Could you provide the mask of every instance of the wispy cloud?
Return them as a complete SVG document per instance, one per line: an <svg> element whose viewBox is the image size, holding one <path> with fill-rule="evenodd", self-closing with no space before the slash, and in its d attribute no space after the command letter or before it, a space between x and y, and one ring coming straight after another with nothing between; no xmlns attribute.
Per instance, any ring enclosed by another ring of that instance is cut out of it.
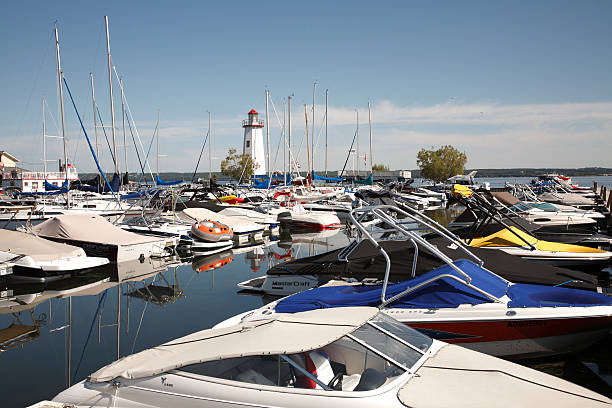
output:
<svg viewBox="0 0 612 408"><path fill-rule="evenodd" d="M612 150L612 102L508 105L487 102L467 104L451 100L445 103L429 106L399 106L389 101L373 102L371 111L374 140L374 161L388 164L393 168L416 168L415 157L420 148L450 144L468 153L468 167L549 167L612 166L609 154ZM200 151L208 125L207 120L180 121L168 120L161 123L160 148L167 157L163 157L163 170L192 171ZM354 108L330 106L328 110L329 150L329 169L342 168L356 128L356 113ZM213 117L213 167L218 168L221 157L225 157L228 147L241 147L243 131L240 124L245 114L235 114L230 117L220 118ZM32 141L40 141L40 135L33 130L30 136L23 136L18 140L8 137L0 138L5 150L12 152L26 163L41 162L42 150L32 149ZM292 133L295 156L300 145L299 160L305 164L305 136L303 108L294 108ZM72 136L69 151L78 154L84 170L93 170L93 162L88 156L87 148L78 129L71 129ZM322 168L324 139L324 105L317 105L315 122L317 146L315 164L316 168ZM270 126L272 158L276 157L276 150L282 152L281 133L282 111L278 117L271 111ZM361 161L368 148L368 107L359 107L359 114ZM156 123L143 121L137 125L146 150ZM138 167L135 152L130 153L130 169ZM60 149L56 146L49 149L49 155L58 154ZM282 154L279 154L275 168L282 167ZM101 146L106 147L106 142L101 140ZM151 154L155 155L155 145Z"/></svg>

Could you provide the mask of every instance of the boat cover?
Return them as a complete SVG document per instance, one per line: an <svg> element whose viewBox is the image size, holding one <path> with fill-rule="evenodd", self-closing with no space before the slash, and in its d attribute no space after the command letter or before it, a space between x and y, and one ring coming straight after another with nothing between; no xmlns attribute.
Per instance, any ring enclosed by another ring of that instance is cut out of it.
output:
<svg viewBox="0 0 612 408"><path fill-rule="evenodd" d="M274 318L248 322L224 328L203 330L138 353L125 357L106 366L91 375L88 380L92 382L105 382L120 377L131 379L153 376L188 365L215 360L256 355L285 354L299 353L319 348L331 343L360 327L377 314L379 309L359 307L323 311L319 310L287 315L278 315Z"/></svg>
<svg viewBox="0 0 612 408"><path fill-rule="evenodd" d="M553 193L548 192L539 195L538 198L543 201L573 206L574 205L582 205L591 206L596 204L594 200L588 198L581 194L573 193L561 193L557 192Z"/></svg>
<svg viewBox="0 0 612 408"><path fill-rule="evenodd" d="M129 245L163 241L163 239L131 233L115 226L102 217L97 215L89 214L71 214L69 215L61 215L47 220L33 227L32 230L34 234L44 237L73 240L77 241L101 243L111 245Z"/></svg>
<svg viewBox="0 0 612 408"><path fill-rule="evenodd" d="M469 242L470 246L479 247L522 247L526 246L525 241L534 246L538 249L544 251L583 253L605 253L606 251L595 248L577 245L552 242L540 240L512 226L511 227L512 231L524 238L525 242L507 229L501 230L491 235L481 238L475 238Z"/></svg>
<svg viewBox="0 0 612 408"><path fill-rule="evenodd" d="M183 181L182 180L174 181L170 181L170 182L162 180L158 175L156 179L156 181L157 185L168 186L177 185L183 183Z"/></svg>
<svg viewBox="0 0 612 408"><path fill-rule="evenodd" d="M566 288L523 284L511 284L468 260L460 260L453 263L472 278L471 284L498 298L509 295L508 307L575 306L596 306L612 304L612 298L597 293ZM274 309L280 313L292 313L316 309L353 306L379 306L381 302L382 285L343 285L316 288L292 295L280 301ZM388 306L392 308L416 308L420 309L439 308L455 308L463 304L475 305L494 301L450 277L443 277L407 294ZM437 269L413 279L388 286L386 293L387 299L437 276L448 274L465 279L447 264Z"/></svg>
<svg viewBox="0 0 612 408"><path fill-rule="evenodd" d="M7 252L17 255L25 255L30 256L35 262L47 262L69 257L85 256L85 251L81 248L63 243L59 243L48 240L29 233L1 229L0 232L0 251Z"/></svg>
<svg viewBox="0 0 612 408"><path fill-rule="evenodd" d="M363 240L348 257L348 263L337 260L340 249L291 261L274 266L266 274L270 276L294 274L319 276L321 283L331 279L353 278L361 280L365 277L382 279L385 273L386 261L378 249L369 240ZM599 285L595 276L585 273L534 262L496 250L481 248L470 248L471 252L482 260L487 269L512 282L521 283L552 285L565 284L562 286L593 290ZM403 240L380 241L381 247L386 251L391 260L390 281L395 282L410 278L414 254L414 249L409 241ZM417 276L430 271L444 264L441 259L419 244L419 258L416 271ZM466 254L455 245L450 245L448 240L438 237L431 238L427 240L447 256L454 260L465 258Z"/></svg>
<svg viewBox="0 0 612 408"><path fill-rule="evenodd" d="M491 192L492 195L499 201L506 206L510 207L521 202L520 200L508 192L506 191L501 191L497 192Z"/></svg>
<svg viewBox="0 0 612 408"><path fill-rule="evenodd" d="M254 230L263 230L263 225L255 223L245 216L227 216L219 214L205 208L188 208L178 213L179 218L191 222L198 222L204 220L213 220L227 225L235 230L238 228L238 232L244 231L245 227Z"/></svg>
<svg viewBox="0 0 612 408"><path fill-rule="evenodd" d="M333 178L335 177L328 177L317 175L314 170L312 170L311 175L312 179L316 181L317 180L332 182L340 182L344 181L344 179L339 177Z"/></svg>

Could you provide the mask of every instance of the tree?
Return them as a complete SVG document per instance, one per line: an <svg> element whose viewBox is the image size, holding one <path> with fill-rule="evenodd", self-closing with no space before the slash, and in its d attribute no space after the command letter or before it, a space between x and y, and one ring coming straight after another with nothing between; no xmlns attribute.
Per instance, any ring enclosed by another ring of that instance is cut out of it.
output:
<svg viewBox="0 0 612 408"><path fill-rule="evenodd" d="M239 183L243 180L248 180L254 172L256 168L250 155L246 154L237 154L236 149L231 147L228 152L228 156L221 162L221 173L226 176L229 176L231 180L237 180Z"/></svg>
<svg viewBox="0 0 612 408"><path fill-rule="evenodd" d="M467 157L465 153L461 152L452 146L446 145L436 150L432 149L421 149L417 155L417 164L420 168L422 177L437 182L442 182L455 175L459 174L463 174L465 165L467 161Z"/></svg>
<svg viewBox="0 0 612 408"><path fill-rule="evenodd" d="M372 166L372 170L375 171L389 171L389 167L387 165L381 164L375 164Z"/></svg>

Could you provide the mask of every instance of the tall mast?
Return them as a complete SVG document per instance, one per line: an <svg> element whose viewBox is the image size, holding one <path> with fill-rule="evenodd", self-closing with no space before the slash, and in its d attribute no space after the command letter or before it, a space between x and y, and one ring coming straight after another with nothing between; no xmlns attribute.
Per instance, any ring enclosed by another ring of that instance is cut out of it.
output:
<svg viewBox="0 0 612 408"><path fill-rule="evenodd" d="M157 115L157 131L156 148L157 152L156 153L156 170L158 178L159 178L159 129L160 115L160 111L158 108Z"/></svg>
<svg viewBox="0 0 612 408"><path fill-rule="evenodd" d="M45 99L43 96L42 101L42 125L43 147L43 162L44 174L44 178L46 181L47 171L46 147L46 132L45 111Z"/></svg>
<svg viewBox="0 0 612 408"><path fill-rule="evenodd" d="M98 131L96 109L95 94L94 90L93 73L90 73L91 92L92 96L93 114L94 127L95 139L95 151L97 159L99 160L98 143Z"/></svg>
<svg viewBox="0 0 612 408"><path fill-rule="evenodd" d="M355 157L356 155L357 161L357 171L359 167L359 120L358 109L355 109L356 113L356 145L355 154L353 161L353 173L354 177L356 175L355 162Z"/></svg>
<svg viewBox="0 0 612 408"><path fill-rule="evenodd" d="M113 93L112 80L111 57L110 46L109 33L108 16L105 16L106 36L107 47L108 67L109 89L110 102L111 116L111 123L113 142L113 150L115 161L115 173L119 175L118 160L116 145L116 138L115 123L114 108Z"/></svg>
<svg viewBox="0 0 612 408"><path fill-rule="evenodd" d="M67 152L66 145L65 117L64 113L63 92L63 88L62 79L63 75L61 70L61 66L59 46L58 31L56 26L53 32L55 32L56 48L57 69L58 75L59 94L60 100L61 117L62 129L63 147L64 151L64 163L65 177L66 181L69 177L68 172ZM67 192L66 199L66 205L69 206L70 195Z"/></svg>
<svg viewBox="0 0 612 408"><path fill-rule="evenodd" d="M356 135L356 149L357 169L357 173L359 172L360 166L360 159L359 140L359 122L358 109L356 109L357 126Z"/></svg>
<svg viewBox="0 0 612 408"><path fill-rule="evenodd" d="M269 179L271 177L270 158L270 144L269 131L270 127L269 114L268 103L269 105L269 91L267 88L265 92L266 96L265 106L266 114L266 136L267 152L266 156L267 162L267 169Z"/></svg>
<svg viewBox="0 0 612 408"><path fill-rule="evenodd" d="M122 80L122 78L119 79L121 91L121 99L122 121L122 128L123 136L124 150L124 154L125 172L128 173L127 149L126 137L125 126L125 115L124 92ZM123 180L122 177L121 180Z"/></svg>
<svg viewBox="0 0 612 408"><path fill-rule="evenodd" d="M325 175L327 178L328 174L328 89L326 89L325 96Z"/></svg>
<svg viewBox="0 0 612 408"><path fill-rule="evenodd" d="M315 134L315 107L316 99L315 101L316 88L317 82L316 84L316 80L313 84L313 96L312 117L312 122L311 143L311 153L312 161L311 159L312 166L312 170L314 170L314 156ZM311 176L312 172L312 171L308 172Z"/></svg>
<svg viewBox="0 0 612 408"><path fill-rule="evenodd" d="M286 118L286 103L284 99L283 100L283 129L282 133L283 139L283 166L284 184L286 185L287 180L286 171Z"/></svg>
<svg viewBox="0 0 612 408"><path fill-rule="evenodd" d="M311 159L310 150L308 126L307 108L304 104L305 122L306 136L307 156L307 169L308 173L307 178L307 180L309 176L311 179L311 164L310 157ZM312 178L311 181L312 183Z"/></svg>
<svg viewBox="0 0 612 408"><path fill-rule="evenodd" d="M208 110L208 131L209 157L209 185L212 181L212 160L211 145L212 141L211 126L211 114Z"/></svg>
<svg viewBox="0 0 612 408"><path fill-rule="evenodd" d="M369 130L369 138L370 158L370 168L372 176L373 178L373 166L372 145L372 127L371 114L371 110L370 101L368 101L368 110Z"/></svg>
<svg viewBox="0 0 612 408"><path fill-rule="evenodd" d="M292 96L288 96L288 139L289 161L289 174L292 174L292 147L291 142L292 144L291 137L291 106Z"/></svg>

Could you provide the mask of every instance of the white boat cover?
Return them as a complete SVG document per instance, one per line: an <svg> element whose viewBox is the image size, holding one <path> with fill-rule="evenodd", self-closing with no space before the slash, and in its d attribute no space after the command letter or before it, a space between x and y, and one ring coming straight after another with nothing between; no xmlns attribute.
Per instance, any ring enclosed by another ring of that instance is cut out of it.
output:
<svg viewBox="0 0 612 408"><path fill-rule="evenodd" d="M27 255L37 262L47 262L69 257L86 256L82 248L62 243L53 242L29 233L1 229L0 232L0 251L7 252L17 255Z"/></svg>
<svg viewBox="0 0 612 408"><path fill-rule="evenodd" d="M446 345L424 363L417 371L417 375L409 380L399 391L398 397L404 405L412 407L447 407L468 406L472 408L490 408L492 401L499 401L495 406L504 407L532 407L553 405L560 408L579 407L601 407L603 403L612 403L608 398L562 379L516 364L455 345ZM444 391L438 392L431 394L434 390Z"/></svg>
<svg viewBox="0 0 612 408"><path fill-rule="evenodd" d="M60 215L45 221L33 227L32 230L36 235L53 238L67 239L86 242L99 243L110 245L130 245L165 241L161 238L141 235L129 232L115 226L101 216L89 214L75 214L73 215Z"/></svg>
<svg viewBox="0 0 612 408"><path fill-rule="evenodd" d="M186 221L193 222L205 220L213 220L224 224L230 227L236 231L241 232L248 230L259 230L264 229L263 225L254 222L247 217L235 215L229 216L220 214L204 208L188 208L178 213L180 218Z"/></svg>
<svg viewBox="0 0 612 408"><path fill-rule="evenodd" d="M292 314L276 314L275 318L244 323L224 328L203 330L118 360L92 374L88 380L92 382L105 382L120 377L131 379L149 377L192 364L222 359L255 355L266 355L299 353L325 346L360 327L379 312L378 308L366 307L344 307L340 308L320 309Z"/></svg>
<svg viewBox="0 0 612 408"><path fill-rule="evenodd" d="M561 193L558 192L554 193L544 193L538 196L539 200L553 203L557 203L567 205L594 205L595 201L580 194L572 193Z"/></svg>

